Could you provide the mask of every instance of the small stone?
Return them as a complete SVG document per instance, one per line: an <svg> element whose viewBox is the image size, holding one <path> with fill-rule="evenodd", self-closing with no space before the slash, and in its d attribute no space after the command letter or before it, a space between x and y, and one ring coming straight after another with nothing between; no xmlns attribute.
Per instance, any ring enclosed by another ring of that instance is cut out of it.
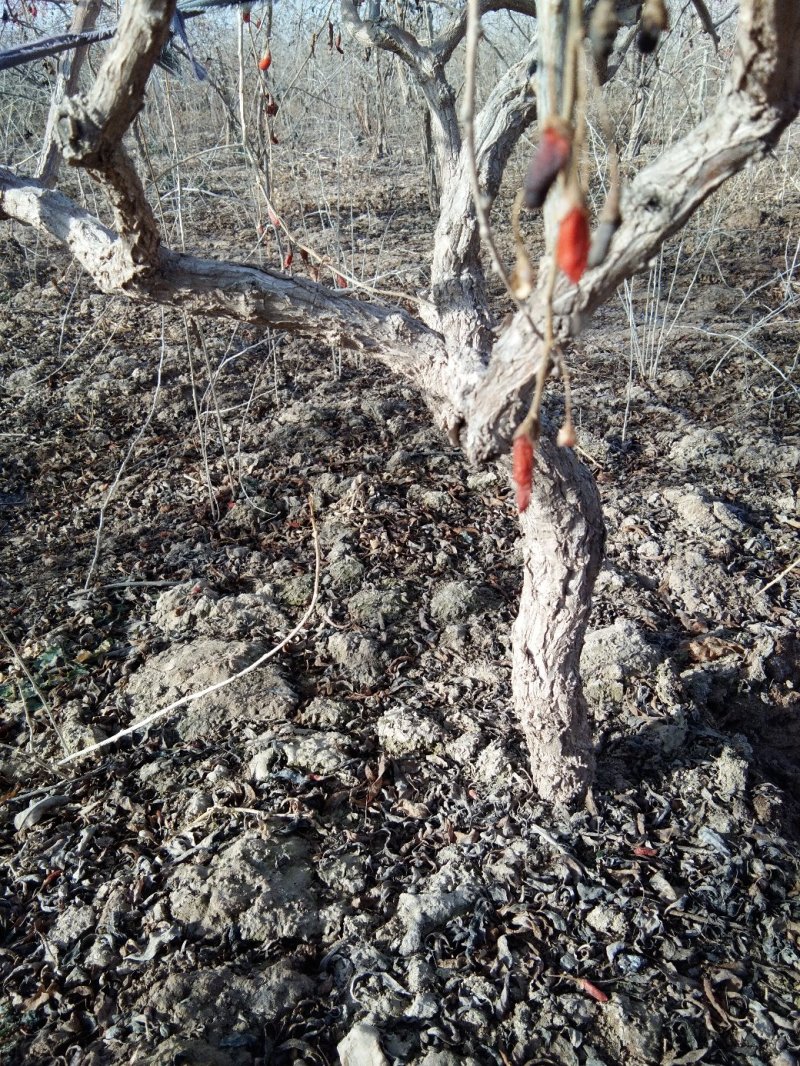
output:
<svg viewBox="0 0 800 1066"><path fill-rule="evenodd" d="M378 1030L374 1026L361 1022L355 1025L337 1046L341 1066L388 1066L388 1062L380 1046Z"/></svg>

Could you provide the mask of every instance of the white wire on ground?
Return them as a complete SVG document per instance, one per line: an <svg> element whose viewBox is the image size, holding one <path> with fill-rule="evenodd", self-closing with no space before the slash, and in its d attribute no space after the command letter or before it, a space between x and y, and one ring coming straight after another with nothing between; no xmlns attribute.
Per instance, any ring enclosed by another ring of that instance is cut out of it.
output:
<svg viewBox="0 0 800 1066"><path fill-rule="evenodd" d="M254 671L275 655L300 633L313 613L319 594L321 563L320 547L312 501L309 497L309 505L315 556L315 576L311 601L299 622L280 642L249 665L234 675L197 692L192 693L177 700L165 707L119 731L108 738L59 760L57 766L72 762L111 744L118 740L150 725L181 707L185 706L221 689Z"/></svg>

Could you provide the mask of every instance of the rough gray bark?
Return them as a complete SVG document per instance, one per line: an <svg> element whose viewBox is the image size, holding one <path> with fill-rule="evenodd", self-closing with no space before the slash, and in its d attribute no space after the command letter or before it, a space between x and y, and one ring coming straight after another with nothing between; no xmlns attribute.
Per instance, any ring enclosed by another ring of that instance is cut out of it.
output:
<svg viewBox="0 0 800 1066"><path fill-rule="evenodd" d="M312 335L336 344L363 349L412 382L475 463L506 456L512 433L527 408L542 350L540 335L529 327L545 318L540 294L532 295L527 315L515 314L496 339L491 335L477 232L452 91L444 76L444 63L463 36L460 14L428 48L389 22L362 22L350 0L342 4L357 38L401 55L420 82L430 109L444 214L436 230L431 302L421 301L418 318L400 308L369 304L311 282L245 266L179 255L161 246L154 219L121 139L142 104L145 83L165 36L173 5L167 0L127 0L117 37L87 98L67 102L60 122L67 161L87 168L112 196L116 231L110 230L62 195L0 167L0 213L52 234L66 245L104 291ZM596 487L574 457L541 439L531 505L522 520L525 572L520 614L515 626L514 691L530 749L533 780L542 794L561 804L579 798L592 777L592 746L580 688L578 664L593 582L601 558L603 533ZM732 75L713 114L633 181L623 202L624 220L605 262L574 287L561 279L555 293L556 339L565 344L620 281L641 269L669 235L680 228L709 194L750 159L766 153L800 109L800 5L786 0L743 0ZM479 178L491 202L512 146L536 111L530 87L530 56L496 86L475 122ZM531 3L516 6L530 15Z"/></svg>
<svg viewBox="0 0 800 1066"><path fill-rule="evenodd" d="M537 451L531 502L521 519L524 575L518 615L513 628L512 682L514 703L528 744L533 779L540 796L557 804L568 804L582 796L593 779L595 764L591 729L582 688L580 658L591 605L591 594L602 560L605 537L600 497L592 476L569 449L558 448L547 436L541 438Z"/></svg>
<svg viewBox="0 0 800 1066"><path fill-rule="evenodd" d="M147 80L167 38L176 0L138 0L123 7L116 35L102 63L98 76L86 97L77 96L66 99L59 108L56 127L64 159L71 165L86 168L107 193L114 213L115 225L129 260L129 277L155 268L160 239L157 223L134 165L121 141L142 106Z"/></svg>

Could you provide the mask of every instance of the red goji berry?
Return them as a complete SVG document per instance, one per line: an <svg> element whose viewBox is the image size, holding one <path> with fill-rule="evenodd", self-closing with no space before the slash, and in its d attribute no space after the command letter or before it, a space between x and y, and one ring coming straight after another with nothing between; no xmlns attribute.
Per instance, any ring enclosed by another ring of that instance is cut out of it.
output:
<svg viewBox="0 0 800 1066"><path fill-rule="evenodd" d="M520 433L514 438L512 453L512 472L516 490L516 502L519 513L523 513L528 507L531 496L531 488L534 464L533 440L528 433Z"/></svg>
<svg viewBox="0 0 800 1066"><path fill-rule="evenodd" d="M593 998L600 1003L605 1003L609 1001L609 996L586 978L579 978L578 981L579 986Z"/></svg>
<svg viewBox="0 0 800 1066"><path fill-rule="evenodd" d="M561 270L575 283L579 281L586 269L590 246L590 230L587 210L582 203L575 203L560 222L556 246L556 261Z"/></svg>

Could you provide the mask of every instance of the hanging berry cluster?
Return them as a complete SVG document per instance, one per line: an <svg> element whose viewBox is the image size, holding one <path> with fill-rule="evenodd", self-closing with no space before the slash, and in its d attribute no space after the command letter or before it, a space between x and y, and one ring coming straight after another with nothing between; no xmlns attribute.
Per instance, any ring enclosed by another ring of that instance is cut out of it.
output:
<svg viewBox="0 0 800 1066"><path fill-rule="evenodd" d="M559 368L565 391L565 418L557 439L558 446L575 447L576 437L571 410L569 379L563 357L553 338L553 296L558 272L577 285L588 268L598 266L604 261L620 223L618 163L612 142L608 149L612 160L610 191L592 240L589 213L577 166L585 130L585 93L580 89L583 52L582 4L576 0L571 4L564 58L560 104L558 108L555 64L550 68L550 100L553 111L542 124L539 141L528 166L512 219L518 258L511 278L513 294L523 300L533 291L532 270L518 231L518 213L521 202L530 210L540 210L555 187L560 201L559 218L545 294L546 315L544 344L530 409L513 436L512 469L518 511L522 514L530 504L536 444L541 430L540 412L545 381L552 366ZM603 83L619 27L614 0L597 0L589 29L596 84ZM667 22L661 16L664 0L646 0L642 12L642 31L655 25L663 29Z"/></svg>

